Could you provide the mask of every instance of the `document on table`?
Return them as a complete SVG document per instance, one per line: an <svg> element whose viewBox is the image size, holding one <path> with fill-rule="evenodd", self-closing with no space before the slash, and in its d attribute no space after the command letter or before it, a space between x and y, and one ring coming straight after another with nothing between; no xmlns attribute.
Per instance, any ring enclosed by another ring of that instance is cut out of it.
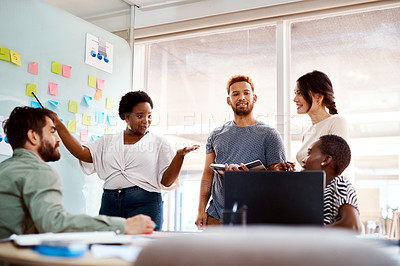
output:
<svg viewBox="0 0 400 266"><path fill-rule="evenodd" d="M66 241L83 243L90 244L129 244L133 242L134 236L124 235L118 235L112 231L103 231L101 232L80 232L58 233L29 234L25 235L13 235L9 238L12 240L19 246L31 246L40 245L44 241Z"/></svg>

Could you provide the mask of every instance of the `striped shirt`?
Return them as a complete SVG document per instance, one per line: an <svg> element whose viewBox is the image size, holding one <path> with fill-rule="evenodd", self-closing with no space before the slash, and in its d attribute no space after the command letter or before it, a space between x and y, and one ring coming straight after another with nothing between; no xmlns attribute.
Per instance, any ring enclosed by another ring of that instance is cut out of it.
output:
<svg viewBox="0 0 400 266"><path fill-rule="evenodd" d="M358 202L356 192L353 186L347 178L342 176L338 176L333 179L324 190L324 224L330 224L335 222L338 218L339 212L340 207L346 204L350 205L354 207L359 211L358 206Z"/></svg>

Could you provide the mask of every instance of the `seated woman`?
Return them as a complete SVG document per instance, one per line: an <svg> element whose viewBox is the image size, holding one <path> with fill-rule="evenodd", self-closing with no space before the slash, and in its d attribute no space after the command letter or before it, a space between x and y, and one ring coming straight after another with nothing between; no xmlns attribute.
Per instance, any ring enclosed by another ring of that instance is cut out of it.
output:
<svg viewBox="0 0 400 266"><path fill-rule="evenodd" d="M349 145L343 138L336 135L325 135L320 137L317 141L312 144L308 151L308 155L303 161L303 166L304 170L323 170L326 175L326 186L324 192L324 222L325 226L330 227L336 226L350 229L361 232L361 225L359 217L358 203L355 189L346 177L340 176L349 164L351 159L351 153Z"/></svg>

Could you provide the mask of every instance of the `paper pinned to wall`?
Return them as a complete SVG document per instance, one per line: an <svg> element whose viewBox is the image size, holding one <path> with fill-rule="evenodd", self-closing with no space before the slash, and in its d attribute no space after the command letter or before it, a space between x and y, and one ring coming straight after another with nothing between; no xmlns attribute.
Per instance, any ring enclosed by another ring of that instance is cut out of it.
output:
<svg viewBox="0 0 400 266"><path fill-rule="evenodd" d="M114 126L116 125L116 122L115 115L107 115L107 118L109 125Z"/></svg>
<svg viewBox="0 0 400 266"><path fill-rule="evenodd" d="M72 113L77 113L78 107L78 105L76 101L74 101L70 100L69 103L69 107L68 111Z"/></svg>
<svg viewBox="0 0 400 266"><path fill-rule="evenodd" d="M82 117L82 124L85 125L90 126L91 124L91 116L89 114L85 114L85 112Z"/></svg>
<svg viewBox="0 0 400 266"><path fill-rule="evenodd" d="M96 88L96 77L89 75L88 78L88 85L91 87Z"/></svg>
<svg viewBox="0 0 400 266"><path fill-rule="evenodd" d="M81 141L84 141L85 142L89 140L88 131L88 130L81 129L80 132L80 137Z"/></svg>
<svg viewBox="0 0 400 266"><path fill-rule="evenodd" d="M34 108L41 108L42 107L38 102L32 101L31 102L31 107Z"/></svg>
<svg viewBox="0 0 400 266"><path fill-rule="evenodd" d="M93 106L92 101L93 98L89 96L85 95L83 96L85 103L89 106Z"/></svg>
<svg viewBox="0 0 400 266"><path fill-rule="evenodd" d="M33 92L36 96L36 91L37 85L30 83L28 85L27 83L26 91L26 95L32 97L34 97L32 93Z"/></svg>
<svg viewBox="0 0 400 266"><path fill-rule="evenodd" d="M56 101L50 100L48 101L52 106L57 107L58 106L58 102Z"/></svg>
<svg viewBox="0 0 400 266"><path fill-rule="evenodd" d="M4 121L8 118L1 116L0 117L0 153L1 155L12 156L13 151L10 144L9 144L6 136L4 132L3 125L3 121Z"/></svg>
<svg viewBox="0 0 400 266"><path fill-rule="evenodd" d="M49 93L52 95L57 96L59 95L58 90L58 84L50 82L49 83L48 85L49 89Z"/></svg>
<svg viewBox="0 0 400 266"><path fill-rule="evenodd" d="M10 58L10 52L8 48L1 46L0 47L0 60L8 61L8 63L11 59Z"/></svg>
<svg viewBox="0 0 400 266"><path fill-rule="evenodd" d="M113 109L113 99L109 98L106 98L106 108L109 109Z"/></svg>
<svg viewBox="0 0 400 266"><path fill-rule="evenodd" d="M97 82L96 85L98 90L104 90L104 80L97 78Z"/></svg>
<svg viewBox="0 0 400 266"><path fill-rule="evenodd" d="M66 65L62 64L62 74L64 77L71 78L71 68L73 67Z"/></svg>
<svg viewBox="0 0 400 266"><path fill-rule="evenodd" d="M102 98L102 91L100 90L96 90L95 97L94 95L95 100L98 100Z"/></svg>
<svg viewBox="0 0 400 266"><path fill-rule="evenodd" d="M95 115L95 119L96 123L104 123L104 112L96 111Z"/></svg>
<svg viewBox="0 0 400 266"><path fill-rule="evenodd" d="M11 62L17 65L21 66L21 54L14 51L10 50L10 54Z"/></svg>
<svg viewBox="0 0 400 266"><path fill-rule="evenodd" d="M56 74L61 74L61 63L56 61L52 62L52 64L51 71Z"/></svg>
<svg viewBox="0 0 400 266"><path fill-rule="evenodd" d="M87 33L86 36L86 44L85 59L85 63L92 66L112 74L113 68L113 45L107 42L103 39L97 37Z"/></svg>
<svg viewBox="0 0 400 266"><path fill-rule="evenodd" d="M69 120L67 125L67 129L72 133L75 133L76 131L76 121L72 120Z"/></svg>
<svg viewBox="0 0 400 266"><path fill-rule="evenodd" d="M100 138L100 136L96 135L92 135L90 141L94 141Z"/></svg>
<svg viewBox="0 0 400 266"><path fill-rule="evenodd" d="M28 67L28 72L35 75L38 75L38 64L37 62L33 62L29 64Z"/></svg>

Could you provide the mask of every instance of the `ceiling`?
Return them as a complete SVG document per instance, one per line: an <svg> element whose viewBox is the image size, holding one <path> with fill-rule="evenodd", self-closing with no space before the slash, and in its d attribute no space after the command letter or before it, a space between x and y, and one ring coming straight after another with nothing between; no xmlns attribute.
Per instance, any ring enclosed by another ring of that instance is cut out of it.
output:
<svg viewBox="0 0 400 266"><path fill-rule="evenodd" d="M76 16L102 28L110 32L116 33L126 31L130 26L130 13L132 5L136 6L135 13L135 29L143 28L171 23L172 22L182 21L216 15L268 6L279 5L285 3L300 2L306 0L203 0L42 0L50 4L64 10Z"/></svg>
<svg viewBox="0 0 400 266"><path fill-rule="evenodd" d="M137 0L42 0L50 4L66 11L74 15L84 19L88 19L106 14L126 11L130 11L130 6L133 5L137 6L141 10L151 10L163 8L173 6L185 5L190 3L203 1L205 0Z"/></svg>

